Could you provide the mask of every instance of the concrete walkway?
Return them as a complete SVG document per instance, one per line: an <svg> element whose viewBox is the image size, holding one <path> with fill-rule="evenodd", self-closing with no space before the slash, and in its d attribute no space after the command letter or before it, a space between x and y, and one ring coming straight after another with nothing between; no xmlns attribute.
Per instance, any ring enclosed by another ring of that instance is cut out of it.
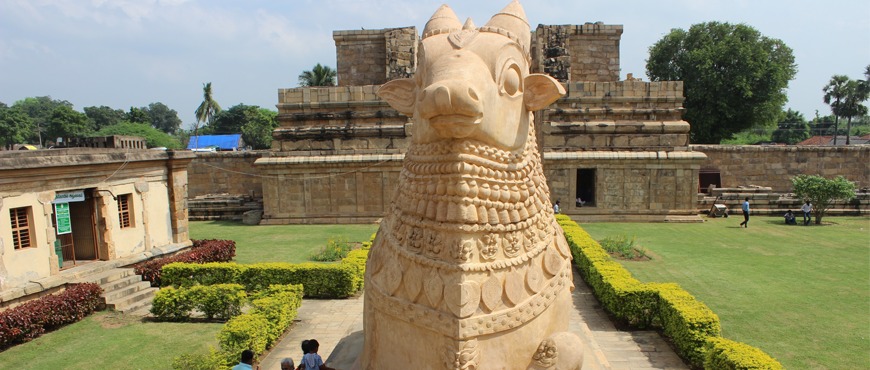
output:
<svg viewBox="0 0 870 370"><path fill-rule="evenodd" d="M574 277L576 289L572 292L575 309L569 323L569 329L581 338L586 345L583 370L601 369L622 370L689 369L656 331L640 331L626 332L617 330L575 270ZM291 357L297 364L302 355L300 345L302 340L316 338L320 344L319 352L329 366L342 370L348 370L359 353L363 339L362 330L363 297L341 300L304 300L299 312L295 326L272 350L260 363L260 370L279 370L282 358Z"/></svg>

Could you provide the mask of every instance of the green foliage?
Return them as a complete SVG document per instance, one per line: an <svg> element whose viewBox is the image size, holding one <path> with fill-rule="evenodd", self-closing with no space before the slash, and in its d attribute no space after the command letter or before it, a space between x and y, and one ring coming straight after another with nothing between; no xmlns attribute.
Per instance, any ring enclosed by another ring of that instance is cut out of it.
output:
<svg viewBox="0 0 870 370"><path fill-rule="evenodd" d="M783 366L776 360L757 348L721 337L713 337L707 339L706 353L704 361L704 369L710 369L733 370L747 370L751 369L766 370L782 370Z"/></svg>
<svg viewBox="0 0 870 370"><path fill-rule="evenodd" d="M41 146L43 143L43 138L42 133L46 131L49 125L51 115L56 108L63 106L72 109L73 105L69 101L63 100L55 100L48 96L43 96L39 97L29 97L14 103L12 107L30 117L33 123L33 130L24 141L31 142L38 142Z"/></svg>
<svg viewBox="0 0 870 370"><path fill-rule="evenodd" d="M685 118L691 125L691 138L693 143L709 143L716 144L747 128L771 126L775 123L787 98L784 91L797 71L792 50L780 40L766 37L750 26L743 24L732 25L728 23L710 22L692 25L689 30L674 29L651 47L646 69L652 81L684 80Z"/></svg>
<svg viewBox="0 0 870 370"><path fill-rule="evenodd" d="M161 102L154 102L145 107L142 108L147 115L151 126L159 130L168 134L174 134L180 127L182 123L181 119L178 117L178 113Z"/></svg>
<svg viewBox="0 0 870 370"><path fill-rule="evenodd" d="M790 109L788 109L783 118L779 121L777 129L772 132L771 141L779 143L783 143L793 145L810 137L809 127L805 118L801 113Z"/></svg>
<svg viewBox="0 0 870 370"><path fill-rule="evenodd" d="M145 138L148 146L152 148L157 147L165 147L171 149L178 149L182 147L180 142L175 138L148 125L139 123L122 122L114 125L105 127L94 133L92 136L103 136L118 135L139 136Z"/></svg>
<svg viewBox="0 0 870 370"><path fill-rule="evenodd" d="M209 348L209 353L201 354L184 354L173 359L172 364L172 369L181 370L224 370L232 366L235 361L231 362L227 362L226 356L212 347Z"/></svg>
<svg viewBox="0 0 870 370"><path fill-rule="evenodd" d="M119 109L114 109L107 106L91 106L83 109L94 130L99 130L103 128L117 124L123 121L126 116L125 112Z"/></svg>
<svg viewBox="0 0 870 370"><path fill-rule="evenodd" d="M809 200L813 206L813 211L815 218L815 223L820 224L827 210L835 200L850 200L855 197L856 187L854 183L841 176L834 179L829 179L816 175L799 175L792 178L795 197L800 199Z"/></svg>
<svg viewBox="0 0 870 370"><path fill-rule="evenodd" d="M296 316L298 308L301 304L303 289L301 285L289 286L280 286L274 285L264 288L265 292L257 293L250 312L237 316L229 320L218 335L221 351L231 364L244 349L251 349L256 354L262 353L280 337Z"/></svg>
<svg viewBox="0 0 870 370"><path fill-rule="evenodd" d="M142 108L130 107L129 111L125 113L124 120L128 122L142 124L146 124L150 125L150 120L148 115L146 111Z"/></svg>
<svg viewBox="0 0 870 370"><path fill-rule="evenodd" d="M46 132L46 137L50 142L58 138L64 138L64 142L69 138L83 137L93 132L91 123L85 114L78 112L67 106L61 105L54 109L48 119L48 126Z"/></svg>
<svg viewBox="0 0 870 370"><path fill-rule="evenodd" d="M16 108L10 108L3 105L0 109L0 144L7 149L12 149L12 144L25 143L33 129L33 120L28 116Z"/></svg>
<svg viewBox="0 0 870 370"><path fill-rule="evenodd" d="M255 106L251 106L239 104L226 110L219 112L214 117L214 121L203 128L203 133L218 134L234 134L241 133L245 143L255 149L266 149L270 148L272 139L271 135L274 128L278 126L277 119L277 112Z"/></svg>
<svg viewBox="0 0 870 370"><path fill-rule="evenodd" d="M327 240L327 244L317 253L311 256L311 260L321 262L325 262L338 261L347 256L348 252L352 249L347 240L341 237L332 237Z"/></svg>
<svg viewBox="0 0 870 370"><path fill-rule="evenodd" d="M304 71L299 75L298 80L299 85L304 87L325 86L336 86L336 71L327 66L323 66L318 62L311 71Z"/></svg>
<svg viewBox="0 0 870 370"><path fill-rule="evenodd" d="M151 313L162 320L175 321L186 321L190 316L190 312L193 308L193 303L188 300L186 296L186 289L176 289L170 286L159 289L152 302Z"/></svg>
<svg viewBox="0 0 870 370"><path fill-rule="evenodd" d="M255 291L263 289L275 284L302 284L305 288L306 297L327 298L346 298L355 293L361 284L358 279L362 279L358 266L354 263L326 264L305 263L301 264L279 263L264 263L241 265L233 263L207 263L203 264L181 263L174 263L164 266L161 273L164 286L190 286L198 284L206 285L235 283L244 285L247 291Z"/></svg>
<svg viewBox="0 0 870 370"><path fill-rule="evenodd" d="M195 115L197 120L194 129L194 135L198 135L199 124L202 123L212 124L214 116L222 110L219 104L213 98L211 82L209 82L203 85L203 100L195 111Z"/></svg>
<svg viewBox="0 0 870 370"><path fill-rule="evenodd" d="M569 217L557 214L556 219L563 229L578 269L602 306L618 320L639 327L649 327L660 328L673 342L678 354L695 367L701 367L707 357L708 339L721 337L721 328L718 316L704 304L698 301L690 294L675 284L642 283L636 279L620 264L612 260L606 251ZM766 354L747 345L739 347L740 355L749 358L762 355L769 358Z"/></svg>
<svg viewBox="0 0 870 370"><path fill-rule="evenodd" d="M618 236L604 238L598 242L608 253L617 255L626 259L633 259L641 257L649 257L644 249L636 245L636 237L634 236L630 239L623 235L616 235Z"/></svg>

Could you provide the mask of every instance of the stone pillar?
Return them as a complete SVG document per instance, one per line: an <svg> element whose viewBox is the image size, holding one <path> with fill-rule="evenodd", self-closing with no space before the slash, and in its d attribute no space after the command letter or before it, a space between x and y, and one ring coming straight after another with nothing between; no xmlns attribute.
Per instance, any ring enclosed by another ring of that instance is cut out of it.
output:
<svg viewBox="0 0 870 370"><path fill-rule="evenodd" d="M149 186L147 182L143 181L139 181L134 184L135 189L140 196L141 204L143 205L142 210L142 222L144 230L144 236L143 240L146 252L151 250L152 247L150 235L150 222L148 209L149 209L147 201L148 201L147 193L148 195Z"/></svg>
<svg viewBox="0 0 870 370"><path fill-rule="evenodd" d="M187 166L195 157L194 153L186 151L168 151L169 158L167 162L167 182L171 220L172 238L174 243L183 243L189 241L188 216L187 198L188 188Z"/></svg>
<svg viewBox="0 0 870 370"><path fill-rule="evenodd" d="M98 217L97 230L100 235L99 252L99 258L102 260L110 260L115 259L116 255L115 248L115 243L113 235L113 224L109 215L116 210L112 209L116 203L116 199L107 194L111 194L107 188L99 188L94 192L95 196Z"/></svg>
<svg viewBox="0 0 870 370"><path fill-rule="evenodd" d="M57 254L55 252L54 243L56 239L56 229L50 225L52 225L51 218L53 214L53 206L52 202L55 197L55 191L47 191L39 194L38 196L38 200L43 206L42 213L45 220L49 220L46 224L50 226L45 228L46 236L46 242L44 245L48 246L50 251L49 257L50 275L55 275L59 273L59 263ZM38 213L34 213L34 217L37 217ZM2 208L2 202L0 202L0 208ZM2 260L0 260L0 265L2 265Z"/></svg>

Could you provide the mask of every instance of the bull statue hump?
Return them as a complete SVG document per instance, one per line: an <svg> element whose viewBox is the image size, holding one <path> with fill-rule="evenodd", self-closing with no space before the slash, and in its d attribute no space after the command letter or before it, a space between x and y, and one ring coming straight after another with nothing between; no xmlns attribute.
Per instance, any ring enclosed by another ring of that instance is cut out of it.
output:
<svg viewBox="0 0 870 370"><path fill-rule="evenodd" d="M571 292L573 288L570 250L554 216L534 134L532 112L546 107L566 93L560 83L545 74L529 74L530 27L520 4L515 0L482 27L476 27L470 19L462 24L451 9L443 4L426 24L418 54L418 69L414 78L393 80L379 88L379 96L414 121L411 145L405 157L397 191L371 249L365 275L364 346L356 367L363 369L442 369L465 370L488 369L579 369L583 360L578 337L566 332L572 307Z"/></svg>

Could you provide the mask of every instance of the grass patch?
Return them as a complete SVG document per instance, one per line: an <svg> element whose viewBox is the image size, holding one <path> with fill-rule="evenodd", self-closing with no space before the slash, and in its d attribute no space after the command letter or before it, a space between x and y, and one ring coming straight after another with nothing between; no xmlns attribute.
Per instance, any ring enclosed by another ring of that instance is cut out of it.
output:
<svg viewBox="0 0 870 370"><path fill-rule="evenodd" d="M637 235L637 241L657 257L647 262L619 261L639 280L649 282L676 282L707 305L720 317L725 337L758 347L777 359L788 369L850 369L865 368L870 361L870 254L870 217L830 217L824 226L785 226L781 217L753 217L748 229L737 227L742 218L710 219L702 224L632 223L586 223L581 226L595 238L628 233Z"/></svg>
<svg viewBox="0 0 870 370"><path fill-rule="evenodd" d="M320 252L330 238L335 238L353 242L368 241L373 233L377 231L378 225L374 224L352 225L259 225L251 226L236 222L224 221L200 221L190 223L190 239L228 239L236 241L236 262L243 264L265 262L285 262L294 263L311 262L310 257Z"/></svg>
<svg viewBox="0 0 870 370"><path fill-rule="evenodd" d="M191 352L208 352L208 346L218 347L216 336L223 323L168 323L142 322L139 318L112 312L98 312L78 322L42 336L30 342L10 348L0 354L0 368L9 369L170 369L173 358Z"/></svg>

